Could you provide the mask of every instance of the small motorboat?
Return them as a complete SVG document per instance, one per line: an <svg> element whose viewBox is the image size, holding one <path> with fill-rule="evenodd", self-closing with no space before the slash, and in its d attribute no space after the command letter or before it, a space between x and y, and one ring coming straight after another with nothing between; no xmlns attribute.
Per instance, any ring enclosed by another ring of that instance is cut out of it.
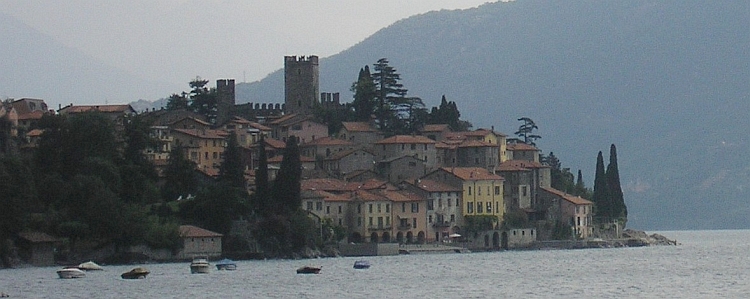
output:
<svg viewBox="0 0 750 299"><path fill-rule="evenodd" d="M86 274L83 270L81 270L76 267L67 267L56 271L59 277L59 278L66 279L79 278L83 278L87 275Z"/></svg>
<svg viewBox="0 0 750 299"><path fill-rule="evenodd" d="M353 268L356 269L366 269L370 268L371 265L369 261L365 260L357 260L359 261L355 261Z"/></svg>
<svg viewBox="0 0 750 299"><path fill-rule="evenodd" d="M321 267L309 266L305 266L298 268L296 271L297 274L319 274L321 270Z"/></svg>
<svg viewBox="0 0 750 299"><path fill-rule="evenodd" d="M216 266L217 270L236 270L237 265L236 264L233 260L226 258L216 262Z"/></svg>
<svg viewBox="0 0 750 299"><path fill-rule="evenodd" d="M85 262L78 265L78 268L81 270L88 271L103 270L103 268L99 265L95 263L92 261L87 261L89 262Z"/></svg>
<svg viewBox="0 0 750 299"><path fill-rule="evenodd" d="M194 274L206 274L210 272L210 264L206 258L194 258L190 265L191 273Z"/></svg>
<svg viewBox="0 0 750 299"><path fill-rule="evenodd" d="M146 269L142 267L136 267L129 271L122 274L121 273L121 278L126 279L144 279L150 272Z"/></svg>

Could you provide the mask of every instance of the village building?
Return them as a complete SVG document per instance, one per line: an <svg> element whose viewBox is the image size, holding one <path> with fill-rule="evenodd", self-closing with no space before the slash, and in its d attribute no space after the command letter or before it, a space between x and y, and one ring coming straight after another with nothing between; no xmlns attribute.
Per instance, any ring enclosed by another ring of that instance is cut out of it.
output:
<svg viewBox="0 0 750 299"><path fill-rule="evenodd" d="M181 146L185 153L185 157L196 163L198 169L209 175L218 175L219 168L223 159L223 155L226 145L227 132L222 130L183 129L173 129L171 132L174 142L173 146Z"/></svg>
<svg viewBox="0 0 750 299"><path fill-rule="evenodd" d="M559 190L549 187L543 187L540 196L542 202L544 202L550 212L548 219L563 223L571 227L572 233L576 238L585 239L593 234L593 202L580 197L571 195Z"/></svg>
<svg viewBox="0 0 750 299"><path fill-rule="evenodd" d="M401 135L397 135L376 142L374 151L377 161L384 161L405 156L411 156L424 162L427 169L432 171L436 166L436 154L435 141L423 136Z"/></svg>
<svg viewBox="0 0 750 299"><path fill-rule="evenodd" d="M322 161L324 169L330 173L337 176L346 176L357 171L373 171L375 163L375 158L374 154L367 150L363 149L353 149L336 153L336 154L326 158Z"/></svg>
<svg viewBox="0 0 750 299"><path fill-rule="evenodd" d="M444 167L430 173L422 178L440 182L461 188L462 213L463 217L479 215L489 215L497 217L498 225L501 222L505 213L503 194L503 184L504 178L489 171L483 168L475 167L456 167L450 168Z"/></svg>
<svg viewBox="0 0 750 299"><path fill-rule="evenodd" d="M211 231L198 227L190 225L181 225L179 228L179 234L183 244L183 248L177 253L176 258L185 260L197 257L214 258L218 258L222 256L222 234Z"/></svg>
<svg viewBox="0 0 750 299"><path fill-rule="evenodd" d="M349 141L360 147L367 148L371 150L376 141L381 140L383 135L369 122L342 122L342 128L337 133L338 138Z"/></svg>
<svg viewBox="0 0 750 299"><path fill-rule="evenodd" d="M45 233L41 232L20 232L18 235L19 256L28 263L35 266L51 266L55 265L55 257L54 259L55 246L60 240Z"/></svg>
<svg viewBox="0 0 750 299"><path fill-rule="evenodd" d="M311 116L300 114L288 114L267 123L266 125L272 129L271 137L285 142L289 136L296 136L301 144L312 141L318 138L327 137L328 135L328 127L325 125L312 120Z"/></svg>
<svg viewBox="0 0 750 299"><path fill-rule="evenodd" d="M403 181L400 186L412 191L418 196L426 200L427 234L427 242L434 242L450 240L450 236L461 232L461 229L464 225L461 200L462 190L461 186L455 186L428 179L419 179L412 181Z"/></svg>

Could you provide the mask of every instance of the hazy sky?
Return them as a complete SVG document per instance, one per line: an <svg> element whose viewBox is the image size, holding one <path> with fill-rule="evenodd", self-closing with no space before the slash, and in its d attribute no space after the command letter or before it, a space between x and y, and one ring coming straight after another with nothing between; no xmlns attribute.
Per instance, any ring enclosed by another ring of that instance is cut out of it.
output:
<svg viewBox="0 0 750 299"><path fill-rule="evenodd" d="M380 29L409 16L442 9L462 9L475 7L491 0L381 0L377 1L343 0L302 1L298 0L141 0L119 1L85 0L0 0L0 11L15 17L36 29L71 47L81 50L105 63L125 70L145 79L185 84L197 75L210 80L221 78L236 78L238 82L259 80L274 70L283 68L283 55L316 55L323 57L335 54L361 41Z"/></svg>

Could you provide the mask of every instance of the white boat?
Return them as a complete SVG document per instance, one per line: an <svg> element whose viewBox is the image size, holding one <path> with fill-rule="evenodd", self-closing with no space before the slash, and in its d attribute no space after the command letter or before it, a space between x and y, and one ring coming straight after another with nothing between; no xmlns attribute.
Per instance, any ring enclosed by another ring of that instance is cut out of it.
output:
<svg viewBox="0 0 750 299"><path fill-rule="evenodd" d="M216 263L217 270L236 270L237 265L236 264L233 260L225 258L217 262Z"/></svg>
<svg viewBox="0 0 750 299"><path fill-rule="evenodd" d="M99 265L95 263L92 261L87 261L89 262L85 262L78 265L78 268L81 270L90 271L99 270L103 270L103 268Z"/></svg>
<svg viewBox="0 0 750 299"><path fill-rule="evenodd" d="M59 277L59 278L66 279L79 278L83 278L87 275L84 271L74 267L68 267L56 271Z"/></svg>
<svg viewBox="0 0 750 299"><path fill-rule="evenodd" d="M209 273L210 269L210 264L206 258L194 258L190 265L191 273L194 274L205 274Z"/></svg>

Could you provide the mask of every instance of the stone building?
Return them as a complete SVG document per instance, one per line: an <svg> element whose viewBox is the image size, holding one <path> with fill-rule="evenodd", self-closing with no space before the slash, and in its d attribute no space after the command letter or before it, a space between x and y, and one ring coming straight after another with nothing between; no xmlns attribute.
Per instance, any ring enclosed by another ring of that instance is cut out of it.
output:
<svg viewBox="0 0 750 299"><path fill-rule="evenodd" d="M311 56L284 56L284 62L285 112L287 114L297 113L300 114L312 114L314 106L320 103L319 80L319 71L318 56L313 55Z"/></svg>

